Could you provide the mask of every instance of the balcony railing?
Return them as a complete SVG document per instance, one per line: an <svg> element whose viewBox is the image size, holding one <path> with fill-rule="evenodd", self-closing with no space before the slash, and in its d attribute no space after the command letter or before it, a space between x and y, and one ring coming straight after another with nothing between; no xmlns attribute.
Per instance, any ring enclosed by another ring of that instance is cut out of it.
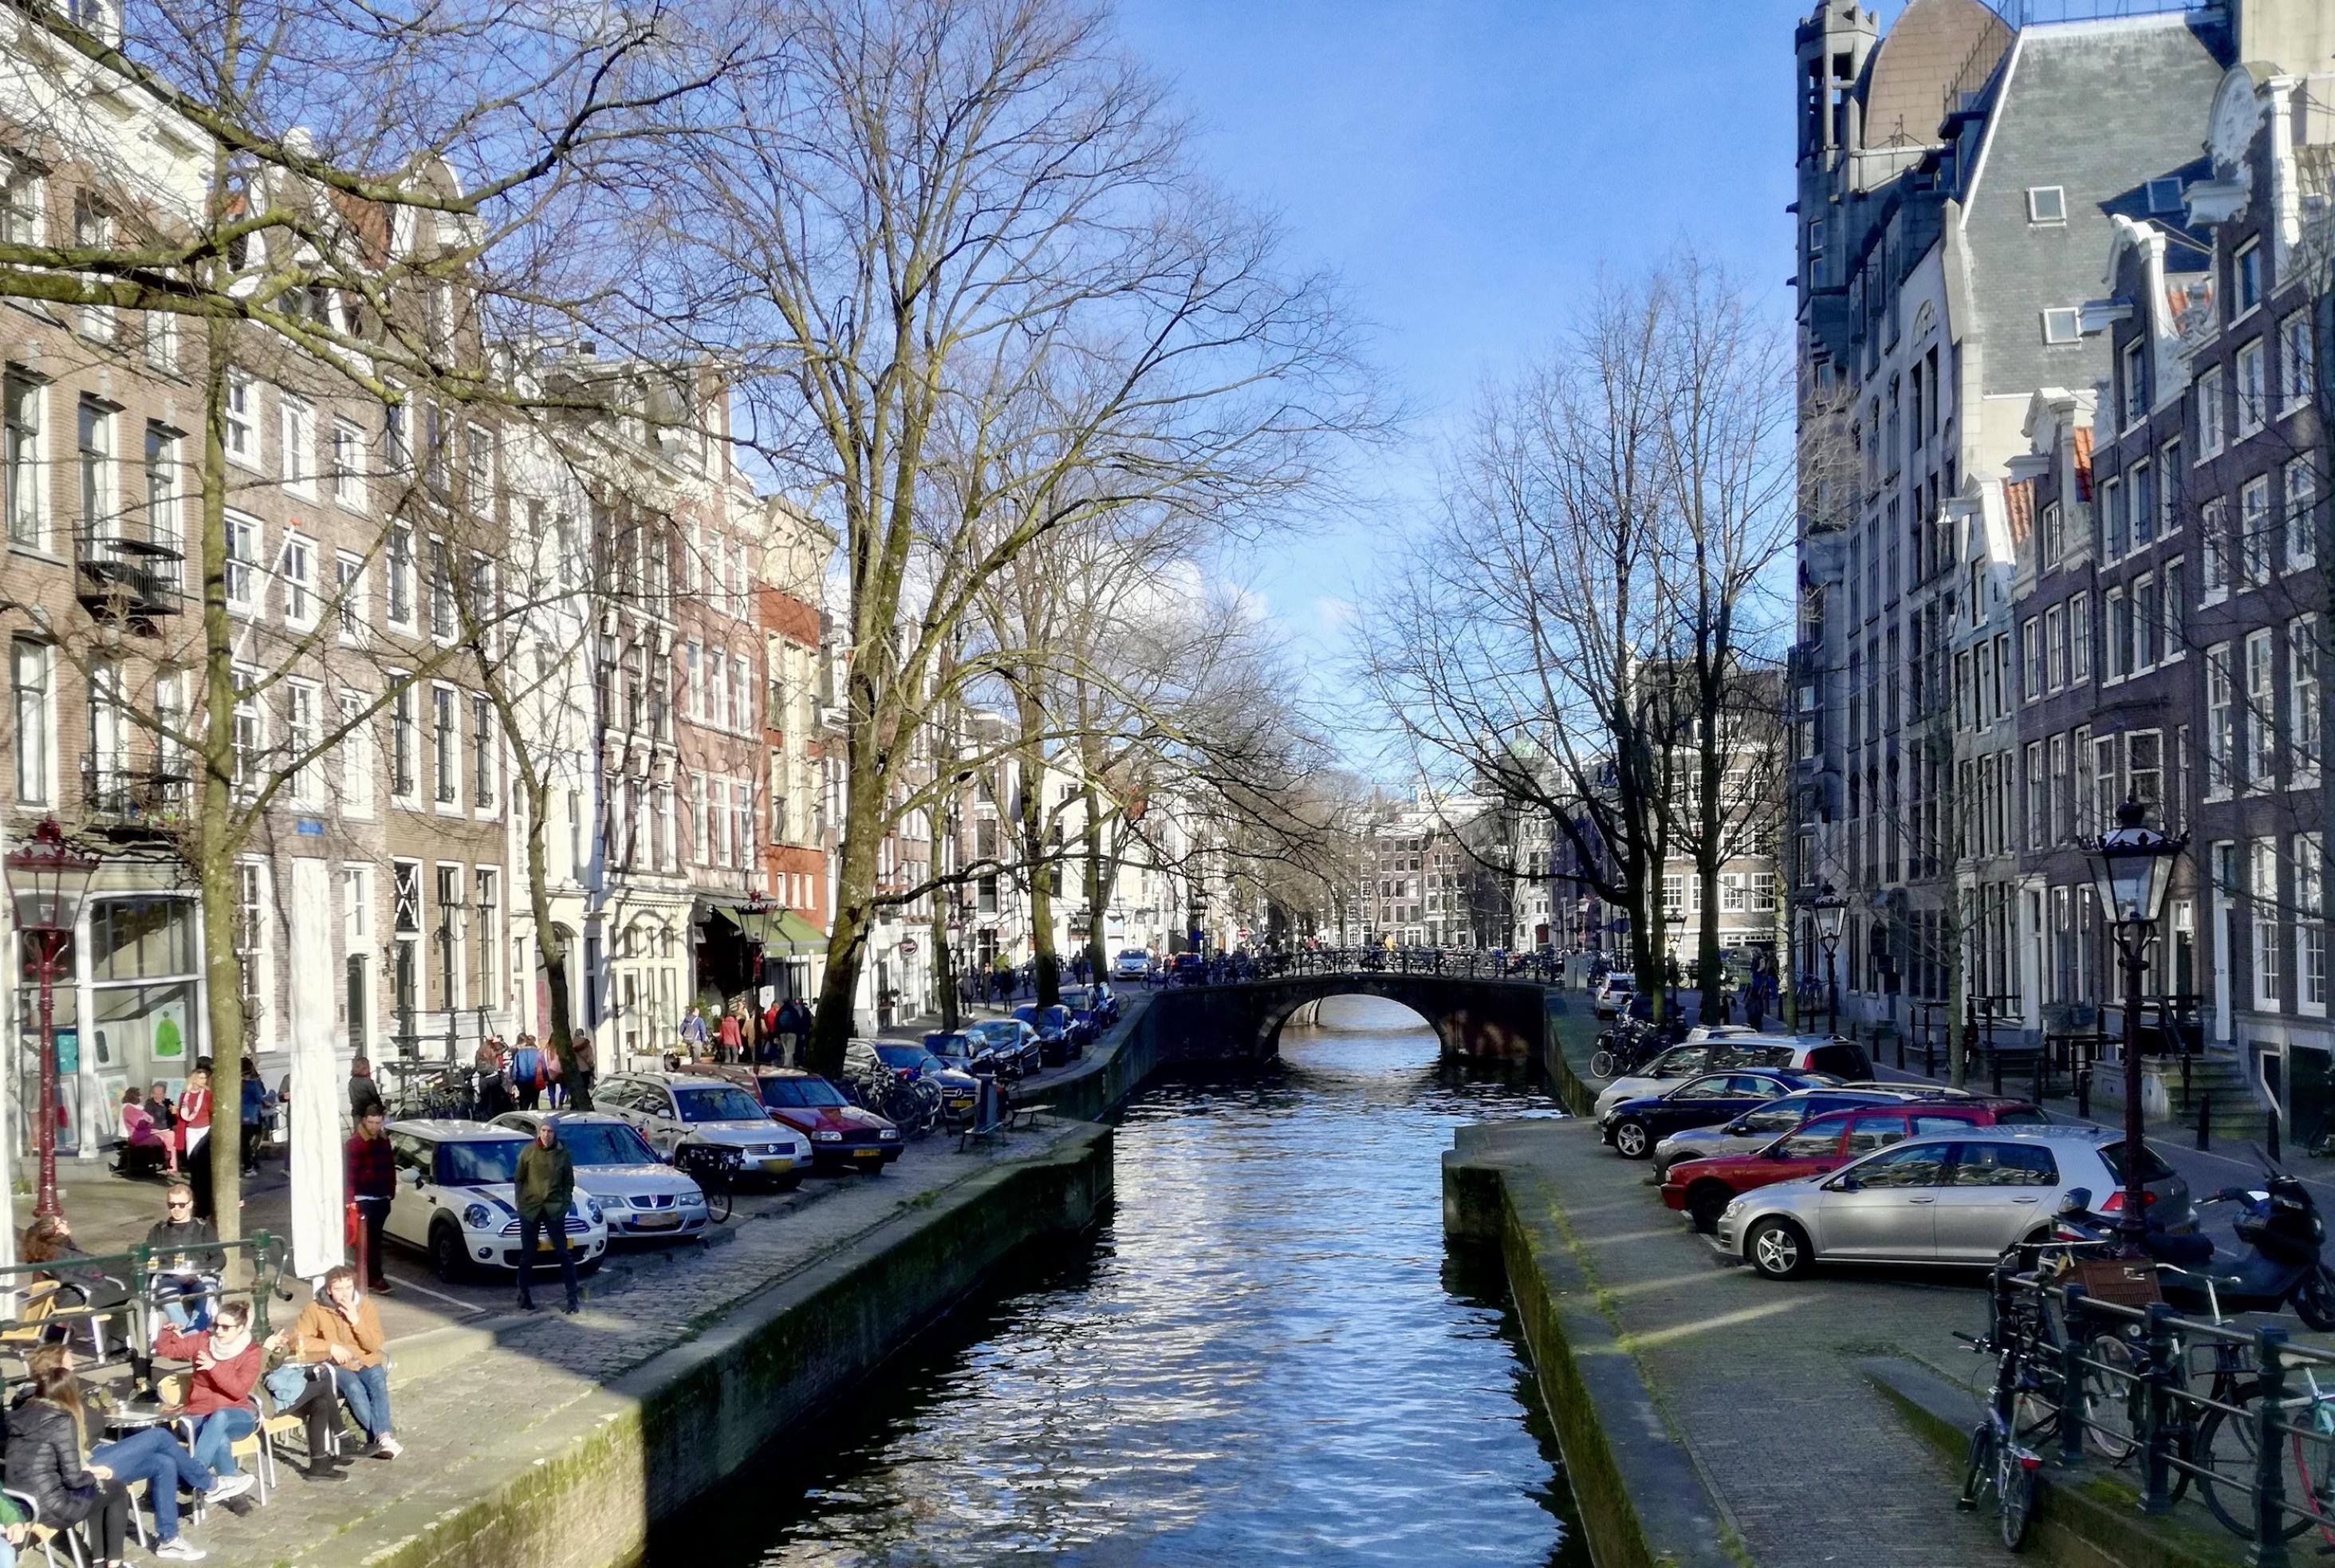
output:
<svg viewBox="0 0 2335 1568"><path fill-rule="evenodd" d="M84 530L75 532L76 587L79 599L93 618L121 620L134 626L181 612L183 597L180 583L181 555L172 547L116 534Z"/></svg>
<svg viewBox="0 0 2335 1568"><path fill-rule="evenodd" d="M85 758L82 769L85 804L94 823L118 835L167 834L183 824L190 815L191 780L188 775L148 762L104 763L94 758Z"/></svg>

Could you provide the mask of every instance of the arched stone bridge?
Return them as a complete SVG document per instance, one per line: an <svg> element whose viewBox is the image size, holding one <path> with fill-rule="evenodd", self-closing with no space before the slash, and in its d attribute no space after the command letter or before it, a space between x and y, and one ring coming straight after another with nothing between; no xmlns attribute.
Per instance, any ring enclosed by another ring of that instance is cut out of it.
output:
<svg viewBox="0 0 2335 1568"><path fill-rule="evenodd" d="M1483 1059L1545 1063L1549 1042L1550 988L1535 981L1356 968L1166 989L1151 998L1157 1042L1166 1060L1261 1060L1277 1053L1279 1033L1291 1016L1308 1004L1346 995L1375 996L1400 1004L1423 1017L1434 1030L1445 1053Z"/></svg>

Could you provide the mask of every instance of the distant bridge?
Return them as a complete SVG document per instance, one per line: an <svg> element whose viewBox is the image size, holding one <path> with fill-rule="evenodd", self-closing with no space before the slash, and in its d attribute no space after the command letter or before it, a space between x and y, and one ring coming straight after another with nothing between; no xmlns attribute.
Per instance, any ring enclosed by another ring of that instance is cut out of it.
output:
<svg viewBox="0 0 2335 1568"><path fill-rule="evenodd" d="M1151 1000L1162 1052L1172 1060L1261 1060L1277 1054L1280 1031L1291 1017L1306 1005L1345 995L1375 996L1400 1004L1427 1020L1448 1056L1545 1063L1552 1037L1547 1021L1554 992L1539 981L1495 975L1487 964L1448 966L1444 973L1422 966L1374 968L1323 963L1274 975L1168 988Z"/></svg>

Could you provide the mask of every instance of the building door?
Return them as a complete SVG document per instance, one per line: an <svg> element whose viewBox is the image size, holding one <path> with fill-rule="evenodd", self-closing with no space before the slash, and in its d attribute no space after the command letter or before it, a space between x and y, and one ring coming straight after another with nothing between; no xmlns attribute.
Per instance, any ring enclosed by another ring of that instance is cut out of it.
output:
<svg viewBox="0 0 2335 1568"><path fill-rule="evenodd" d="M345 958L345 999L347 1040L352 1054L365 1054L369 1048L368 953L352 953Z"/></svg>

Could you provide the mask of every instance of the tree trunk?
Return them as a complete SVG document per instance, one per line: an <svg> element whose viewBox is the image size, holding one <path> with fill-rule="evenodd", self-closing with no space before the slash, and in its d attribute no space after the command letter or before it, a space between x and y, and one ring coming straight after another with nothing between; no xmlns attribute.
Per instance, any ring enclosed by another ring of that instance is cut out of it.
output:
<svg viewBox="0 0 2335 1568"><path fill-rule="evenodd" d="M1725 1021L1723 996L1725 982L1720 938L1719 856L1714 848L1707 848L1698 857L1697 874L1701 906L1698 928L1698 961L1700 1021L1706 1023Z"/></svg>
<svg viewBox="0 0 2335 1568"><path fill-rule="evenodd" d="M197 829L197 866L204 932L206 997L213 1107L208 1148L216 1230L222 1242L241 1238L240 1082L247 1025L242 997L244 967L237 940L241 907L237 856L249 825L236 799L234 625L228 611L225 425L230 347L226 327L215 324L206 334L204 442L199 528L203 576L204 727L201 738L201 816ZM295 1085L296 1093L332 1092L330 1086ZM240 1254L230 1254L236 1278L247 1266Z"/></svg>
<svg viewBox="0 0 2335 1568"><path fill-rule="evenodd" d="M961 1027L958 980L954 968L954 959L948 940L946 921L935 899L935 910L930 923L930 937L934 951L934 970L939 998L940 1021L944 1031L954 1031Z"/></svg>
<svg viewBox="0 0 2335 1568"><path fill-rule="evenodd" d="M825 970L807 1047L812 1070L828 1078L839 1077L855 1021L857 982L872 920L877 846L885 833L880 787L874 767L867 762L873 724L871 701L855 701L846 776L845 818L837 874L833 918Z"/></svg>
<svg viewBox="0 0 2335 1568"><path fill-rule="evenodd" d="M556 1054L574 1109L592 1109L591 1079L580 1070L574 1050L572 1002L567 965L567 944L552 919L548 882L547 833L547 781L531 779L528 783L528 810L527 860L530 903L549 1007L547 1044Z"/></svg>
<svg viewBox="0 0 2335 1568"><path fill-rule="evenodd" d="M1100 795L1090 777L1084 790L1087 827L1085 864L1089 915L1087 944L1091 977L1098 982L1108 974L1106 905L1109 887L1113 880L1111 862L1115 857L1105 847L1105 827L1100 818Z"/></svg>
<svg viewBox="0 0 2335 1568"><path fill-rule="evenodd" d="M1053 925L1052 865L1046 864L1043 799L1043 763L1032 750L1022 754L1021 825L1030 891L1029 904L1032 942L1032 961L1036 1006L1046 1007L1060 1002L1060 963Z"/></svg>

